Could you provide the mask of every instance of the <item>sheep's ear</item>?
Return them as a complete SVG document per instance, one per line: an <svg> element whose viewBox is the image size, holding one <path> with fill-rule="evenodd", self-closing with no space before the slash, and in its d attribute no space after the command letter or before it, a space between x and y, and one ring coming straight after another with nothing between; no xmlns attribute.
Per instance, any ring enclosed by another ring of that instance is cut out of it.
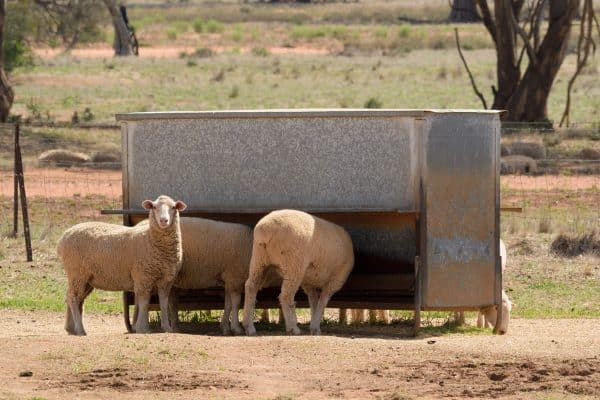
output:
<svg viewBox="0 0 600 400"><path fill-rule="evenodd" d="M142 206L144 209L149 210L155 207L152 201L150 200L145 200L144 202L143 200Z"/></svg>
<svg viewBox="0 0 600 400"><path fill-rule="evenodd" d="M187 207L187 205L183 202L178 200L175 204L175 208L179 211L182 211L186 209Z"/></svg>

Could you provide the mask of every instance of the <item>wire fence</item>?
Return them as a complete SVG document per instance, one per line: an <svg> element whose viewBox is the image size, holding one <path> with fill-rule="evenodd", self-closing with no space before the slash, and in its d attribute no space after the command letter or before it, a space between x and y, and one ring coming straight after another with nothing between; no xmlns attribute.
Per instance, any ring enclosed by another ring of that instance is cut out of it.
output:
<svg viewBox="0 0 600 400"><path fill-rule="evenodd" d="M33 241L50 240L58 237L67 226L83 221L100 220L121 223L121 217L100 215L100 209L122 209L121 137L116 125L72 126L22 125L20 141L24 170L24 175ZM501 219L501 234L530 233L584 233L597 230L600 224L600 129L591 123L579 128L572 127L567 130L526 129L508 125L504 128L502 141L506 146L519 147L515 143L530 141L537 144L537 149L544 148L543 158L517 159L512 166L515 170L501 176L501 207L521 207L523 212L503 212ZM13 231L14 186L14 124L0 125L0 208L4 217L0 219L0 238ZM510 154L517 157L528 157L518 154ZM503 158L503 165L509 158Z"/></svg>

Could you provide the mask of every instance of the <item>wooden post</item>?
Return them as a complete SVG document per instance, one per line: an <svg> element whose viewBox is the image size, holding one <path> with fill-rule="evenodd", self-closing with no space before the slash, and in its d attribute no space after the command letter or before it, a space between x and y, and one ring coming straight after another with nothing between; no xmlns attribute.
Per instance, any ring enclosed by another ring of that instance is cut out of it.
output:
<svg viewBox="0 0 600 400"><path fill-rule="evenodd" d="M414 319L413 334L415 337L418 336L421 324L421 308L422 304L421 297L421 281L420 260L420 256L415 256L414 263L415 272L414 305Z"/></svg>
<svg viewBox="0 0 600 400"><path fill-rule="evenodd" d="M23 224L26 247L27 261L32 262L32 249L29 225L28 212L25 188L21 151L19 142L20 126L18 123L15 127L15 172L18 182L21 204Z"/></svg>

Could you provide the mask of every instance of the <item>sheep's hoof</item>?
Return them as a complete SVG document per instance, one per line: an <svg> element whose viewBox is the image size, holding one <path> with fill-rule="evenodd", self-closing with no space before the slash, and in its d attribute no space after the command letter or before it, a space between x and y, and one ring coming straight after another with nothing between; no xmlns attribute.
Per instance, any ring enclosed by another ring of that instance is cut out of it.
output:
<svg viewBox="0 0 600 400"><path fill-rule="evenodd" d="M231 329L233 334L236 335L242 335L244 334L244 330L239 326L232 326Z"/></svg>
<svg viewBox="0 0 600 400"><path fill-rule="evenodd" d="M254 326L250 326L245 329L247 337L248 336L256 336L257 333L256 330Z"/></svg>
<svg viewBox="0 0 600 400"><path fill-rule="evenodd" d="M223 335L226 336L230 336L231 334L231 330L228 324L227 325L223 324L222 326L221 324L221 330Z"/></svg>
<svg viewBox="0 0 600 400"><path fill-rule="evenodd" d="M311 328L310 331L311 335L321 335L321 331L320 328Z"/></svg>
<svg viewBox="0 0 600 400"><path fill-rule="evenodd" d="M288 330L288 333L292 335L300 335L301 333L300 329L296 326Z"/></svg>

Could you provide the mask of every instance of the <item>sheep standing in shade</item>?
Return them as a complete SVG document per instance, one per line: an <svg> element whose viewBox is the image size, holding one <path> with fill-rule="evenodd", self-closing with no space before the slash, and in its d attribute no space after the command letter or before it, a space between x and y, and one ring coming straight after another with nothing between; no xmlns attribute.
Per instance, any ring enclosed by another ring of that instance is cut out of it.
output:
<svg viewBox="0 0 600 400"><path fill-rule="evenodd" d="M492 328L496 325L497 317L497 306L483 307L479 310L477 320L477 327L482 328L490 326ZM510 315L512 308L514 305L502 289L502 320L499 326L498 333L503 334L507 333L510 319ZM504 242L501 238L499 244L501 263L501 268L503 274L507 263L507 250ZM465 317L463 311L454 312L454 317L458 324L461 325L465 324Z"/></svg>
<svg viewBox="0 0 600 400"><path fill-rule="evenodd" d="M279 298L287 332L294 334L300 333L294 308L294 297L300 286L308 296L311 313L310 330L312 334L320 334L320 325L326 305L333 294L339 290L348 278L354 263L353 248L349 234L340 226L297 210L279 210L271 213L261 219L255 227L252 253L248 279L245 285L245 295L243 325L248 335L255 335L256 331L253 323L255 302L257 292L264 284L266 273L272 267L283 281Z"/></svg>
<svg viewBox="0 0 600 400"><path fill-rule="evenodd" d="M244 284L248 276L248 267L250 260L252 248L252 229L246 225L216 221L200 218L182 218L181 225L183 241L183 266L181 272L174 285L175 289L170 310L170 320L177 327L178 322L177 307L177 289L203 289L223 285L225 294L224 310L221 320L221 331L226 335L233 333L238 334L243 334L243 330L239 322L239 311Z"/></svg>
<svg viewBox="0 0 600 400"><path fill-rule="evenodd" d="M491 306L480 309L477 320L477 328L483 328L487 327L492 328L496 325L497 319L497 306ZM510 314L514 304L510 300L503 289L502 292L502 318L497 332L502 335L507 333L510 320Z"/></svg>
<svg viewBox="0 0 600 400"><path fill-rule="evenodd" d="M252 249L252 229L247 225L217 221L201 218L181 217L180 222L182 239L183 259L181 270L174 284L169 300L169 320L174 331L179 331L178 305L180 289L203 289L222 286L225 294L224 309L220 322L221 330L224 335L235 334L243 334L243 330L239 322L239 312L244 285L248 277L248 270ZM126 307L125 319L128 329L132 331ZM137 304L134 310L134 321L137 321L138 309ZM277 283L274 279L268 278L267 286ZM138 226L148 225L148 221L144 219Z"/></svg>
<svg viewBox="0 0 600 400"><path fill-rule="evenodd" d="M369 323L374 324L379 321L385 324L390 324L390 314L389 310L375 309L377 310L355 309L350 309L351 313L351 323L364 323L367 319L367 311ZM339 309L340 316L339 317L340 324L347 324L347 316L346 318L347 309Z"/></svg>
<svg viewBox="0 0 600 400"><path fill-rule="evenodd" d="M139 308L139 317L136 321L135 331L139 333L145 333L150 331L148 320L148 307L151 294L158 291L162 315L168 315L168 306L170 290L177 277L182 265L182 248L179 213L187 207L183 202L174 200L167 196L159 196L155 201L145 200L141 205L149 211L149 224L132 227L96 222L81 223L70 228L64 233L57 245L57 252L63 264L68 280L68 286L66 299L67 307L65 329L69 334L85 335L82 319L83 302L94 288L112 291L133 291ZM161 326L164 331L172 331L168 318L161 318Z"/></svg>

